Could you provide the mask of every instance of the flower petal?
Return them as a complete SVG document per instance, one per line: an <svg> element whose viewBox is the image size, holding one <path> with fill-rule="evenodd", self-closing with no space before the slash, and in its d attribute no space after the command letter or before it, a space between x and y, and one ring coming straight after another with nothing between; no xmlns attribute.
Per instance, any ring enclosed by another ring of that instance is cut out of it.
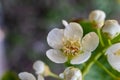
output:
<svg viewBox="0 0 120 80"><path fill-rule="evenodd" d="M59 76L60 78L64 79L64 73L60 73Z"/></svg>
<svg viewBox="0 0 120 80"><path fill-rule="evenodd" d="M73 22L71 22L67 27L66 25L64 32L64 36L68 39L76 39L74 40L78 39L77 40L81 39L81 38L83 35L83 30L80 24Z"/></svg>
<svg viewBox="0 0 120 80"><path fill-rule="evenodd" d="M91 54L90 52L85 52L76 57L71 60L71 64L80 64L85 62L90 58Z"/></svg>
<svg viewBox="0 0 120 80"><path fill-rule="evenodd" d="M21 80L36 80L36 78L30 73L26 72L22 72L18 74L18 75Z"/></svg>
<svg viewBox="0 0 120 80"><path fill-rule="evenodd" d="M44 77L42 75L38 75L38 80L44 80Z"/></svg>
<svg viewBox="0 0 120 80"><path fill-rule="evenodd" d="M63 46L62 39L63 41L64 32L63 34L63 29L58 29L56 28L52 30L48 33L47 39L47 43L48 41L49 46L53 47L51 48L59 49Z"/></svg>
<svg viewBox="0 0 120 80"><path fill-rule="evenodd" d="M60 50L51 49L47 51L46 54L48 58L52 61L56 63L63 63L67 61L67 57L64 56Z"/></svg>
<svg viewBox="0 0 120 80"><path fill-rule="evenodd" d="M62 24L66 27L69 25L67 21L66 20L62 20Z"/></svg>
<svg viewBox="0 0 120 80"><path fill-rule="evenodd" d="M43 62L39 60L40 61L36 61L33 65L33 69L35 70L37 75L40 74L42 74L43 73L45 69L45 65L44 62Z"/></svg>
<svg viewBox="0 0 120 80"><path fill-rule="evenodd" d="M119 72L120 72L120 56L117 56L107 55L107 59L109 63L113 68Z"/></svg>
<svg viewBox="0 0 120 80"><path fill-rule="evenodd" d="M91 51L90 52L95 50L97 47L99 43L99 39L98 35L94 32L89 32L91 33L86 34L84 38L82 40L82 44L84 52L85 51L89 51L87 52Z"/></svg>
<svg viewBox="0 0 120 80"><path fill-rule="evenodd" d="M116 52L120 50L120 43L117 43L113 45L109 48L108 49L106 52L107 58L108 61L111 66L116 70L120 72L120 54L118 53L119 54L115 54Z"/></svg>
<svg viewBox="0 0 120 80"><path fill-rule="evenodd" d="M118 50L120 49L120 43L117 43L113 45L107 49L106 53L107 55L111 55L112 54L113 56L113 52L114 53Z"/></svg>

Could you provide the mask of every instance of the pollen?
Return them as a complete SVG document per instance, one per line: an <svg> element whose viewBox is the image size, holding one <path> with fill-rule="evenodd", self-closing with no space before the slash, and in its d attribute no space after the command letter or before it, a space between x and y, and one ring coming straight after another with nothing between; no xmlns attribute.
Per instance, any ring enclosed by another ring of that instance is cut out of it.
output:
<svg viewBox="0 0 120 80"><path fill-rule="evenodd" d="M118 50L114 53L114 55L119 56L120 56L120 49Z"/></svg>
<svg viewBox="0 0 120 80"><path fill-rule="evenodd" d="M80 42L81 41L77 40L72 41L74 40L68 40L64 42L64 45L62 49L61 49L64 55L68 57L69 58L74 57L78 55L79 55L80 51L80 46L81 48L80 43Z"/></svg>

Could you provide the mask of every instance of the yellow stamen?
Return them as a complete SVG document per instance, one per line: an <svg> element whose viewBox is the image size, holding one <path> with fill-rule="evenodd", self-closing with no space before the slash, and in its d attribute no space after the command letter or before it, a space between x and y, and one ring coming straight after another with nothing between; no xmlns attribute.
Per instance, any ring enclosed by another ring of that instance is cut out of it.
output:
<svg viewBox="0 0 120 80"><path fill-rule="evenodd" d="M63 51L63 54L69 58L77 56L80 52L80 46L81 48L80 43L80 41L78 40L68 40L64 42L64 46L61 50Z"/></svg>

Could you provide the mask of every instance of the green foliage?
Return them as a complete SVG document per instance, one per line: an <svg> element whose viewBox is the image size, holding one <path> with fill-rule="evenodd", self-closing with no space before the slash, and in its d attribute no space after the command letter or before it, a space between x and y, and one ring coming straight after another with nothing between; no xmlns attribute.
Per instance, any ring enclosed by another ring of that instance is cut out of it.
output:
<svg viewBox="0 0 120 80"><path fill-rule="evenodd" d="M98 66L97 65L93 65L90 70L88 74L85 76L85 80L113 80L107 73Z"/></svg>
<svg viewBox="0 0 120 80"><path fill-rule="evenodd" d="M12 71L8 71L3 75L2 80L19 80L18 77L18 75L14 72Z"/></svg>
<svg viewBox="0 0 120 80"><path fill-rule="evenodd" d="M92 0L93 5L95 9L99 9L105 11L109 17L110 16L113 14L114 14L120 10L120 8L119 10L120 4L116 1L118 0ZM113 8L113 6L114 6L114 7Z"/></svg>

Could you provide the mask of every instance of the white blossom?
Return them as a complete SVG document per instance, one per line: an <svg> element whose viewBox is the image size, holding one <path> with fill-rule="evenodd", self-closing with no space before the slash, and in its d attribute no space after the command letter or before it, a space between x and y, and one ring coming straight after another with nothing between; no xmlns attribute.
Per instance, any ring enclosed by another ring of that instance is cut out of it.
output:
<svg viewBox="0 0 120 80"><path fill-rule="evenodd" d="M18 75L21 80L36 80L36 79L33 75L33 74L26 72L22 72L18 74Z"/></svg>
<svg viewBox="0 0 120 80"><path fill-rule="evenodd" d="M48 66L45 65L45 63L39 60L35 62L34 61L33 68L35 71L37 75L37 80L44 80L44 76L47 76L49 74L49 70ZM19 78L22 80L36 80L36 79L33 74L26 72L22 72L18 74Z"/></svg>
<svg viewBox="0 0 120 80"><path fill-rule="evenodd" d="M36 80L35 76L33 74L26 72L22 72L18 74L19 78L22 80ZM44 77L42 75L38 75L38 76L37 80L44 80Z"/></svg>
<svg viewBox="0 0 120 80"><path fill-rule="evenodd" d="M118 22L119 21L113 20L107 20L106 19L105 24L103 27L102 32L108 34L106 35L110 38L113 38L117 36L120 32L120 26Z"/></svg>
<svg viewBox="0 0 120 80"><path fill-rule="evenodd" d="M92 11L89 15L89 20L96 26L94 27L100 28L104 25L104 21L106 17L106 13L105 15L104 11L99 10L96 10Z"/></svg>
<svg viewBox="0 0 120 80"><path fill-rule="evenodd" d="M108 48L107 52L106 50L107 59L110 65L116 70L120 72L120 43L117 43Z"/></svg>
<svg viewBox="0 0 120 80"><path fill-rule="evenodd" d="M82 75L81 71L77 68L71 67L67 67L69 68L66 68L64 72L59 75L59 77L65 80L82 80Z"/></svg>
<svg viewBox="0 0 120 80"><path fill-rule="evenodd" d="M70 63L73 64L80 64L87 61L90 57L91 56L91 52L95 50L97 47L99 43L99 39L96 33L95 32L91 32L87 34L83 37L83 30L80 24L74 22L70 22L69 24L64 20L63 19L63 24L65 27L65 29L60 29L56 28L52 30L48 33L47 40L48 43L53 49L48 50L46 53L47 57L52 61L56 63L64 63L68 60L70 60Z"/></svg>

